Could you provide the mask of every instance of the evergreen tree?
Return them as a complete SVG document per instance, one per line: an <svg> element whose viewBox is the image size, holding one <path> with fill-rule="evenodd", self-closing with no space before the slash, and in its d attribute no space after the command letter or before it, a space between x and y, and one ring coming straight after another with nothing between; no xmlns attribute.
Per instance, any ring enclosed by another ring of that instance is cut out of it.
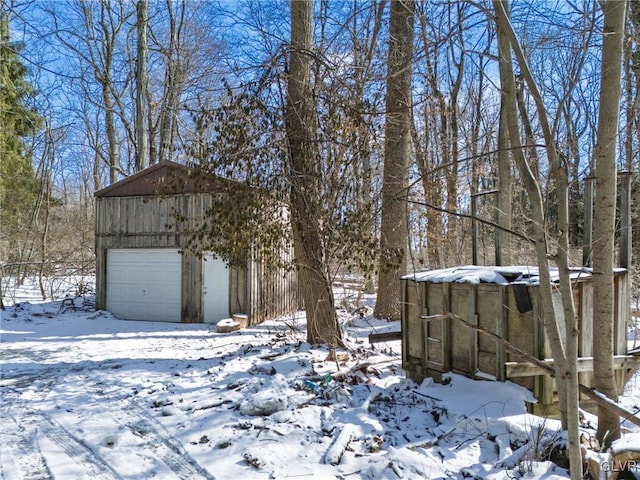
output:
<svg viewBox="0 0 640 480"><path fill-rule="evenodd" d="M10 41L8 17L4 11L0 15L0 210L1 214L0 239L0 257L4 260L15 260L19 254L18 237L27 228L39 190L39 184L34 172L31 153L26 147L25 140L34 135L41 123L41 117L29 104L29 100L33 93L33 89L26 79L27 70L20 60L19 53L22 45Z"/></svg>

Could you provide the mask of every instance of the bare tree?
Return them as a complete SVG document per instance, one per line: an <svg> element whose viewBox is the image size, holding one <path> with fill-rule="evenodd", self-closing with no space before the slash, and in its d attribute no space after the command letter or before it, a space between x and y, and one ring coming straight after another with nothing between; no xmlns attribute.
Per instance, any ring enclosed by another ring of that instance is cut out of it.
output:
<svg viewBox="0 0 640 480"><path fill-rule="evenodd" d="M571 478L577 480L582 478L582 464L579 434L579 407L577 361L577 328L568 261L568 195L567 170L560 162L547 117L547 112L536 83L530 71L521 47L509 21L508 5L498 0L493 0L498 30L499 47L508 48L499 52L500 75L503 101L507 103L503 111L507 117L510 144L531 205L536 255L539 269L542 318L554 358L560 410L563 426L568 432ZM546 145L546 151L552 173L557 186L558 225L560 236L555 256L560 276L560 289L564 322L564 339L561 333L561 317L554 305L548 258L550 254L545 225L544 206L540 185L523 155L518 124L515 85L511 56L512 50L516 57L523 77L535 102Z"/></svg>
<svg viewBox="0 0 640 480"><path fill-rule="evenodd" d="M411 115L412 103L411 86L413 55L414 23L414 0L392 2L390 17L386 107L384 172L382 191L382 213L380 235L380 261L378 281L378 292L374 314L377 318L400 319L400 284L398 277L406 271L406 256L408 237L406 193L411 140Z"/></svg>
<svg viewBox="0 0 640 480"><path fill-rule="evenodd" d="M621 88L622 43L625 23L626 1L607 0L603 5L604 19L599 107L598 128L595 162L596 191L594 217L593 263L594 275L594 293L593 344L595 388L613 400L617 400L617 391L613 365L614 327L614 296L613 273L616 202L616 145L618 134ZM620 436L619 417L608 410L598 407L598 438L604 445L608 445Z"/></svg>
<svg viewBox="0 0 640 480"><path fill-rule="evenodd" d="M136 109L135 120L136 142L136 170L139 171L145 168L149 164L148 101L148 75L147 68L148 46L148 0L139 0L136 7L137 11L137 34L136 91Z"/></svg>
<svg viewBox="0 0 640 480"><path fill-rule="evenodd" d="M640 140L640 111L637 107L640 102L640 2L628 2L628 37L625 42L624 47L625 60L624 64L625 90L624 94L625 108L625 139L624 143L625 161L625 169L630 172L637 171L640 165L638 158L638 147ZM631 236L636 239L640 237L640 202L636 201L632 204L632 213L635 217ZM634 271L640 273L640 241L633 242L633 259ZM637 273L632 275L632 282L636 291L639 284ZM638 174L633 177L634 192L638 192ZM634 292L635 310L639 308L640 297Z"/></svg>
<svg viewBox="0 0 640 480"><path fill-rule="evenodd" d="M285 120L289 149L290 189L291 214L296 261L299 269L301 291L307 315L307 338L310 343L322 343L334 348L340 342L340 338L330 281L324 260L321 236L320 171L320 160L316 135L317 124L311 85L311 70L314 57L313 44L312 0L293 0L291 4L291 35Z"/></svg>
<svg viewBox="0 0 640 480"><path fill-rule="evenodd" d="M181 51L181 45L184 41L182 35L185 23L186 4L184 0L178 3L175 9L173 1L167 0L166 4L169 20L168 45L161 47L166 59L164 79L164 93L159 114L159 145L158 160L173 160L175 141L178 127L178 116L180 96L185 80L185 70L182 64Z"/></svg>
<svg viewBox="0 0 640 480"><path fill-rule="evenodd" d="M498 173L497 223L501 227L496 233L496 265L509 264L511 256L510 247L510 236L506 234L505 229L510 229L512 220L512 199L511 153L509 149L511 140L508 117L515 114L513 110L510 114L506 109L513 109L512 101L515 96L516 92L511 90L515 88L515 83L511 84L513 73L509 71L510 65L502 64L511 58L509 37L501 33L498 37L498 50L501 73L501 96L498 135L497 169ZM523 155L522 151L517 151L514 155ZM504 28L499 24L498 29ZM513 140L517 142L519 138Z"/></svg>
<svg viewBox="0 0 640 480"><path fill-rule="evenodd" d="M465 209L471 191L477 194L478 172L489 165L489 154L485 160L476 158L478 141L484 142L483 150L493 142L493 118L489 124L489 136L483 122L490 116L498 117L489 107L476 116L475 106L482 105L484 98L490 98L487 79L482 73L489 51L477 52L479 46L492 44L492 29L476 8L466 2L450 2L438 3L420 0L416 5L417 36L414 87L413 146L416 164L421 177L425 203L431 206L424 213L423 223L416 231L427 248L423 257L430 268L437 268L461 262L468 254L469 229L464 228L467 222L459 220L456 215L447 213ZM483 175L485 184L493 182L493 174ZM473 162L463 160L464 153L474 158ZM478 88L478 82L483 84L483 89Z"/></svg>
<svg viewBox="0 0 640 480"><path fill-rule="evenodd" d="M80 1L75 4L70 4L70 10L65 10L65 16L56 8L48 7L46 11L54 23L54 33L60 43L66 50L65 56L75 56L83 71L90 72L99 89L99 100L93 97L93 85L89 87L87 79L81 78L81 87L86 90L87 97L101 111L107 147L106 155L97 155L96 159L103 158L107 161L109 169L109 177L111 184L117 180L120 170L120 146L117 121L119 116L117 112L118 98L122 96L122 90L116 89L117 66L118 42L132 12L128 11L122 2L110 2L106 0L101 0L95 3Z"/></svg>
<svg viewBox="0 0 640 480"><path fill-rule="evenodd" d="M355 131L361 163L360 167L361 175L355 175L359 182L359 197L360 208L366 211L373 217L372 204L373 179L372 140L372 121L367 114L367 107L368 103L365 93L373 72L372 66L383 22L383 13L387 2L383 0L372 3L369 10L371 18L363 28L357 24L358 15L353 15L352 37L355 67L354 73L356 106L354 112ZM368 269L365 273L365 283L364 290L370 294L375 292L375 281L371 273ZM375 233L374 222L372 222L371 230Z"/></svg>

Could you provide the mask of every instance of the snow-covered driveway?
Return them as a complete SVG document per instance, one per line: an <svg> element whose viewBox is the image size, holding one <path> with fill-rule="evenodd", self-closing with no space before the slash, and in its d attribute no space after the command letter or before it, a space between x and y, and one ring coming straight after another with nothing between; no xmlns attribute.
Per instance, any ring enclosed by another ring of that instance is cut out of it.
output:
<svg viewBox="0 0 640 480"><path fill-rule="evenodd" d="M115 479L301 479L469 478L501 479L522 474L529 478L568 478L565 470L517 450L538 427L540 419L525 414L524 401L530 394L515 385L472 381L453 375L450 385L416 384L405 379L399 364L399 342L378 345L374 350L366 341L366 334L385 325L364 319L346 322L350 349L334 361L326 361L327 351L304 343L304 320L290 318L227 334L218 334L208 325L120 321L105 312L95 312L78 298L72 309L68 303L16 304L3 312L1 330L0 478ZM541 434L554 436L554 422L545 422ZM367 361L369 368L352 368Z"/></svg>
<svg viewBox="0 0 640 480"><path fill-rule="evenodd" d="M16 306L3 319L2 344L2 409L2 469L6 478L214 478L185 451L181 444L162 424L146 399L137 394L143 392L149 396L157 390L167 390L164 376L178 376L195 354L192 349L204 347L201 331L188 327L176 333L176 325L158 324L138 324L118 321L103 313L60 314L60 304Z"/></svg>

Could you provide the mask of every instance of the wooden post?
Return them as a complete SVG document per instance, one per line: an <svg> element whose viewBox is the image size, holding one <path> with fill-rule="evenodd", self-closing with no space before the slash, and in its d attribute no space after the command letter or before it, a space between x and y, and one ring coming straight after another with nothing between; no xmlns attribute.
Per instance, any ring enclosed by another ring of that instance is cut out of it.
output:
<svg viewBox="0 0 640 480"><path fill-rule="evenodd" d="M106 309L107 303L106 280L107 282L107 249L105 248L96 247L95 256L96 254L96 267L95 310L102 310ZM97 242L102 239L97 239L96 244Z"/></svg>
<svg viewBox="0 0 640 480"><path fill-rule="evenodd" d="M631 238L631 176L630 172L619 172L620 184L620 250L619 257L620 267L624 268L628 270L631 265L631 247L632 243Z"/></svg>
<svg viewBox="0 0 640 480"><path fill-rule="evenodd" d="M203 268L202 264L203 260L194 252L184 249L181 254L181 323L202 323L205 321L204 316Z"/></svg>
<svg viewBox="0 0 640 480"><path fill-rule="evenodd" d="M471 206L472 228L472 265L478 265L478 231L476 217L477 219L477 197L487 195L499 193L499 190L493 190L477 193L473 193L471 196ZM500 245L500 233L497 227L495 232L496 238L496 265L500 265L501 249ZM498 225L498 213L496 208L496 225Z"/></svg>
<svg viewBox="0 0 640 480"><path fill-rule="evenodd" d="M477 236L478 236L476 216L477 216L477 194L471 194L471 204L472 226L472 265L478 265L478 241Z"/></svg>
<svg viewBox="0 0 640 480"><path fill-rule="evenodd" d="M469 368L472 379L478 372L478 353L479 349L478 340L478 334L476 330L472 330L470 335L469 356ZM470 322L475 325L479 325L479 317L477 313L477 285L471 284L468 293L468 316Z"/></svg>
<svg viewBox="0 0 640 480"><path fill-rule="evenodd" d="M587 267L591 267L592 239L593 215L593 207L594 187L595 177L587 177L584 181L585 185L584 202L584 215L583 238L583 266Z"/></svg>
<svg viewBox="0 0 640 480"><path fill-rule="evenodd" d="M507 324L508 318L507 291L505 286L499 286L499 302L500 306L497 319L496 320L496 334L499 338L508 339L508 328ZM504 367L507 357L503 343L497 341L496 346L496 364L497 380L502 381L506 380L505 368Z"/></svg>
<svg viewBox="0 0 640 480"><path fill-rule="evenodd" d="M627 270L624 274L623 278L616 282L617 286L615 290L618 294L615 298L618 303L619 317L618 321L619 323L616 333L617 337L614 344L617 344L616 353L626 353L626 332L631 319L631 277L630 272L632 256L631 200L631 172L619 172L620 184L620 228L619 265Z"/></svg>
<svg viewBox="0 0 640 480"><path fill-rule="evenodd" d="M5 307L3 302L2 289L2 283L4 279L4 263L0 263L0 310L5 310Z"/></svg>
<svg viewBox="0 0 640 480"><path fill-rule="evenodd" d="M402 367L407 369L408 361L408 333L407 335L410 320L409 315L410 310L408 294L408 285L410 281L409 279L401 279L401 307L403 310L403 315L401 315L401 343Z"/></svg>
<svg viewBox="0 0 640 480"><path fill-rule="evenodd" d="M502 266L502 245L503 233L500 228L504 226L501 223L501 216L500 212L501 206L499 205L500 201L500 197L499 194L495 201L497 208L495 208L495 216L494 221L498 227L494 229L495 245L494 262L496 266Z"/></svg>
<svg viewBox="0 0 640 480"><path fill-rule="evenodd" d="M444 354L442 360L445 373L451 369L452 361L452 347L451 334L452 330L451 325L451 321L447 316L451 311L451 304L450 283L442 283L442 300L443 314L445 317L442 321L442 332L443 350Z"/></svg>

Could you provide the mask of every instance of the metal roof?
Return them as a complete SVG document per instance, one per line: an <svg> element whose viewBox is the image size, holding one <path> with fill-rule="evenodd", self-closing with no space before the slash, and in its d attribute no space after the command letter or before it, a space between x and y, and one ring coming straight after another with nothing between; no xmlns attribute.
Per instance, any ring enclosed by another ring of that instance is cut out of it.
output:
<svg viewBox="0 0 640 480"><path fill-rule="evenodd" d="M202 193L222 191L223 186L232 181L183 165L169 161L162 161L94 193L94 197L119 197L165 195L192 193Z"/></svg>

